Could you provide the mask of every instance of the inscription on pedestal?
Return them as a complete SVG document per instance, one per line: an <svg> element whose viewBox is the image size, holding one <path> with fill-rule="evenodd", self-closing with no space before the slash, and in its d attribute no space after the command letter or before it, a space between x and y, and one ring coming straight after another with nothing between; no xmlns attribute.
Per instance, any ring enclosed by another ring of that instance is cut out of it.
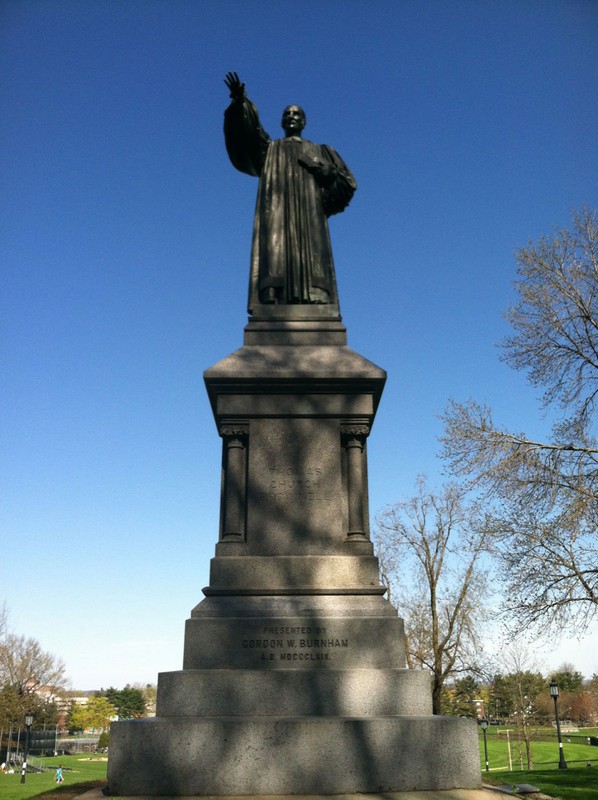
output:
<svg viewBox="0 0 598 800"><path fill-rule="evenodd" d="M236 668L240 669L322 667L337 669L356 668L391 668L404 665L403 627L398 619L388 616L346 617L307 616L288 618L237 618L225 620L217 617L192 618L188 623L185 644L184 669L217 669Z"/></svg>
<svg viewBox="0 0 598 800"><path fill-rule="evenodd" d="M298 502L310 504L330 504L332 500L331 494L327 487L323 471L320 467L309 467L302 470L289 466L271 466L268 470L269 478L266 491L260 492L260 499L264 502Z"/></svg>
<svg viewBox="0 0 598 800"><path fill-rule="evenodd" d="M341 467L338 420L333 419L291 418L282 417L270 419L252 419L248 471L249 478L248 527L248 550L251 555L312 555L342 550L343 518Z"/></svg>
<svg viewBox="0 0 598 800"><path fill-rule="evenodd" d="M261 661L292 661L296 662L317 661L330 661L334 659L335 650L349 648L349 638L339 638L332 635L326 627L316 626L265 626L255 638L251 637L242 639L241 644L242 650L255 650L256 658Z"/></svg>

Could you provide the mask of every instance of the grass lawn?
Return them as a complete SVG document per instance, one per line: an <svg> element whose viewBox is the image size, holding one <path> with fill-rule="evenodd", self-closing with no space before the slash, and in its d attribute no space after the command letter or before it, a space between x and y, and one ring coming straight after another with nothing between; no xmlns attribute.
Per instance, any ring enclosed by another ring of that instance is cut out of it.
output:
<svg viewBox="0 0 598 800"><path fill-rule="evenodd" d="M88 756L81 754L72 756L62 756L54 758L44 758L43 765L49 769L43 773L27 773L25 784L21 784L21 778L20 771L13 774L0 775L0 800L27 800L31 798L43 798L49 791L56 800L67 800L72 797L96 786L102 786L106 783L107 761L90 761ZM54 781L55 767L63 765L64 783L58 786ZM30 761L31 765L39 766L43 760L33 757Z"/></svg>
<svg viewBox="0 0 598 800"><path fill-rule="evenodd" d="M566 770L560 770L556 768L538 769L531 771L510 771L490 773L490 777L483 773L484 782L496 785L509 785L514 786L528 783L538 788L541 792L555 798L562 798L562 800L598 800L598 767L589 769L577 764Z"/></svg>
<svg viewBox="0 0 598 800"><path fill-rule="evenodd" d="M487 743L490 771L515 769L519 770L527 768L527 762L523 742L520 748L515 731L511 728L507 738L506 728L490 726L487 731ZM570 743L564 735L563 740L563 751L568 766L586 766L587 762L591 763L598 773L598 747L579 742L573 736ZM549 733L555 738L548 742L532 740L532 752L534 769L549 769L558 766L559 751L558 744L554 731L540 731L540 733ZM482 733L480 729L479 734L481 766L485 770L485 763ZM584 736L595 736L593 729L588 732L584 728Z"/></svg>
<svg viewBox="0 0 598 800"><path fill-rule="evenodd" d="M490 772L485 771L483 737L480 730L480 753L483 780L488 783L513 786L527 783L538 787L543 793L566 800L598 800L598 747L577 742L572 736L571 742L567 742L567 735L563 736L563 752L569 769L563 770L558 769L559 749L554 730L542 731L555 737L551 742L532 741L533 771L521 770L519 747L514 730L510 731L508 740L503 726L498 728L491 726L487 732L487 743ZM583 729L584 736L596 736L596 731ZM509 744L511 753L511 762L513 770L509 768ZM523 765L527 764L524 751L523 756ZM587 768L588 761L592 766Z"/></svg>

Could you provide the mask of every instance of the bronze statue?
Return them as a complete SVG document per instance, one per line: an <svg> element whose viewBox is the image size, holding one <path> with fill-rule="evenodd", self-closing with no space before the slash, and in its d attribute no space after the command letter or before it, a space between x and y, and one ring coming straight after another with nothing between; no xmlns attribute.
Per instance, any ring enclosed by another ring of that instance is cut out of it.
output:
<svg viewBox="0 0 598 800"><path fill-rule="evenodd" d="M329 146L316 144L300 138L307 119L304 112L298 105L290 105L283 111L282 126L286 136L272 141L261 125L256 108L246 95L245 86L235 72L229 72L225 79L232 101L225 113L224 131L227 150L232 164L241 171L260 178L255 214L249 292L249 312L254 314L256 305L273 304L339 304L327 217L343 211L349 203L356 188L356 182L339 155Z"/></svg>

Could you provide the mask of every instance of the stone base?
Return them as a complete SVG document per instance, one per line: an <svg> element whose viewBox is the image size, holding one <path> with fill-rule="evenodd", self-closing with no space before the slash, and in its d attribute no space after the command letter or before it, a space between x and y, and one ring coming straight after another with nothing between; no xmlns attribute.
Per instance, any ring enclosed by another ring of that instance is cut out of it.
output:
<svg viewBox="0 0 598 800"><path fill-rule="evenodd" d="M159 673L156 713L158 717L276 716L303 717L307 716L346 717L377 716L420 716L432 714L431 673L406 669L320 669L316 671L303 669L288 670L203 669Z"/></svg>
<svg viewBox="0 0 598 800"><path fill-rule="evenodd" d="M481 787L481 774L475 721L468 719L423 716L415 717L325 718L252 717L182 718L166 717L118 722L112 726L108 781L110 794L164 796L311 794L415 791Z"/></svg>
<svg viewBox="0 0 598 800"><path fill-rule="evenodd" d="M509 797L513 800L513 793L497 787L486 784L482 788L470 789L459 789L431 791L413 791L391 792L382 794L372 793L360 793L359 798L351 794L321 795L302 795L300 800L505 800ZM101 788L96 788L86 792L80 796L82 800L104 800L105 796ZM299 800L297 795L269 795L267 800ZM217 800L238 800L238 796L220 796ZM247 800L260 800L266 796L259 795L257 796L247 796ZM135 797L130 800L147 800L148 795ZM163 800L172 800L163 795Z"/></svg>
<svg viewBox="0 0 598 800"><path fill-rule="evenodd" d="M475 721L431 715L430 675L405 669L405 633L396 609L385 599L369 533L367 478L367 441L386 377L385 372L346 346L346 335L336 309L311 307L261 308L246 328L244 346L205 372L205 381L223 447L220 531L204 600L195 607L186 625L183 670L159 675L156 719L120 721L112 724L108 778L111 795L158 797L363 794L481 787L481 774Z"/></svg>

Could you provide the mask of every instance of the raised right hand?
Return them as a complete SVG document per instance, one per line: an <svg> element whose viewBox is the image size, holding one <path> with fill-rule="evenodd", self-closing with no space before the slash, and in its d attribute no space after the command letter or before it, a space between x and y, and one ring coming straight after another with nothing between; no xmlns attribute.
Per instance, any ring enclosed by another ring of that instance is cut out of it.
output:
<svg viewBox="0 0 598 800"><path fill-rule="evenodd" d="M230 96L232 100L238 102L242 100L246 97L245 88L245 83L241 82L236 72L228 72L224 81L230 92Z"/></svg>

